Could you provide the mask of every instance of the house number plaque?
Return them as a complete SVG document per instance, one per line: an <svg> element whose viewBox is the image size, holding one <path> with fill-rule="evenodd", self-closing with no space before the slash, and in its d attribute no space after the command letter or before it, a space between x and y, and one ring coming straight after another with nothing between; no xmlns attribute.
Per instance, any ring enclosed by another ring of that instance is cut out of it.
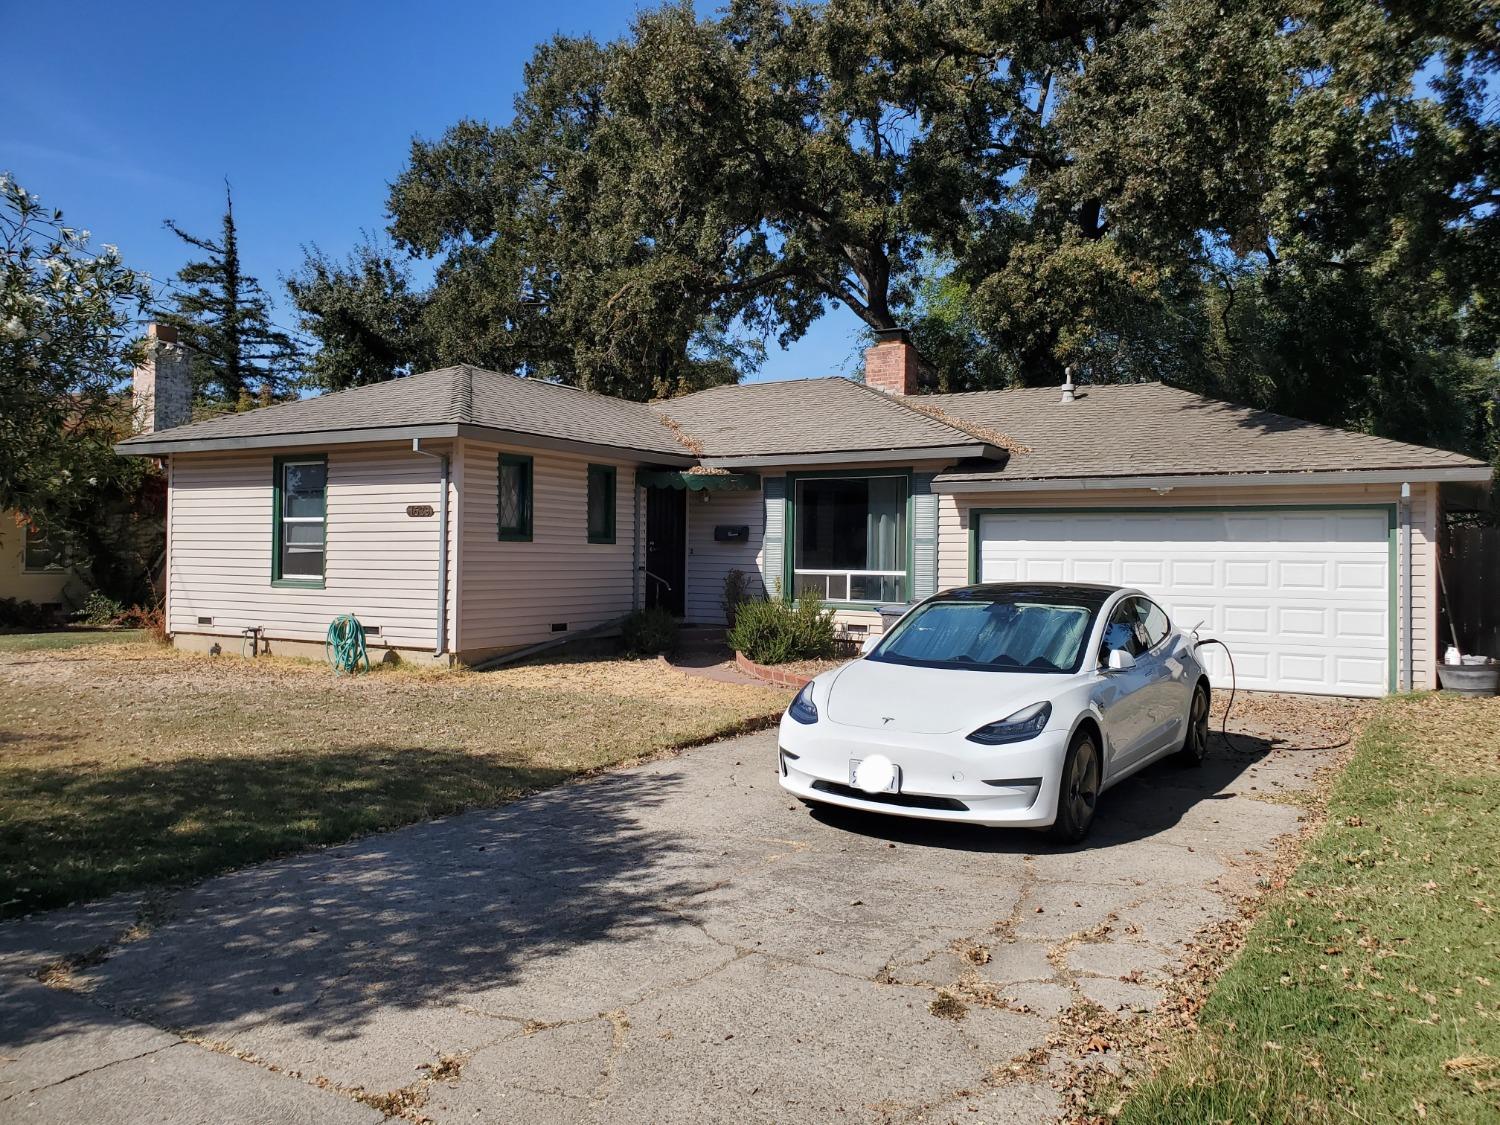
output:
<svg viewBox="0 0 1500 1125"><path fill-rule="evenodd" d="M432 505L424 504L414 504L406 506L406 513L408 517L419 518L430 517L434 515L434 509Z"/></svg>

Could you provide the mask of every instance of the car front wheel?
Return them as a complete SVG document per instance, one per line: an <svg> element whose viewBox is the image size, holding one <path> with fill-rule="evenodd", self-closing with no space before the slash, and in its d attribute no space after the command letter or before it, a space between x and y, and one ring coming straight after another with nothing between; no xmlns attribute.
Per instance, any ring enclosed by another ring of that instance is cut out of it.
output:
<svg viewBox="0 0 1500 1125"><path fill-rule="evenodd" d="M1100 752L1095 738L1087 729L1077 733L1069 747L1062 772L1056 818L1049 832L1053 839L1066 843L1077 843L1086 836L1094 817L1100 791L1102 773Z"/></svg>
<svg viewBox="0 0 1500 1125"><path fill-rule="evenodd" d="M1186 731L1183 745L1176 756L1178 761L1185 766L1201 766L1206 756L1208 748L1210 703L1208 688L1201 682L1195 687L1187 718Z"/></svg>

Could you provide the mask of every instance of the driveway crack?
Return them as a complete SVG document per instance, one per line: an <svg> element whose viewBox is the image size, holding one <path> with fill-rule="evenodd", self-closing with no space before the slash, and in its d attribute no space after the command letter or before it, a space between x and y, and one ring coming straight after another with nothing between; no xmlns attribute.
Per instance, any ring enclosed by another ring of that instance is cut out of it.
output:
<svg viewBox="0 0 1500 1125"><path fill-rule="evenodd" d="M0 1099L0 1104L21 1096L35 1094L61 1086L80 1078L106 1070L119 1065L151 1056L183 1044L184 1040L168 1044L80 1071L58 1080L11 1094Z"/></svg>

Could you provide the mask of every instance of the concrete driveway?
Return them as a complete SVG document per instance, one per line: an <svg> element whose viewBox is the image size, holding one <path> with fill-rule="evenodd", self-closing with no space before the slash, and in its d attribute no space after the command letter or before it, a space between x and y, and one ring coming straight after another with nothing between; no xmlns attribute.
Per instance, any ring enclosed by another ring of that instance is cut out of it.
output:
<svg viewBox="0 0 1500 1125"><path fill-rule="evenodd" d="M1298 824L1298 808L1273 800L1279 789L1303 786L1359 712L1348 703L1261 699L1258 735L1221 746L1201 771L1158 766L1107 795L1095 834L1083 849L1057 851L1038 836L809 810L783 797L773 776L774 733L749 736L491 810L458 816L225 876L159 901L125 898L0 926L0 1122L366 1122L392 1115L434 1122L1037 1121L1056 1114L1069 1051L1055 1043L1057 1014L1088 1000L1127 1016L1151 1011L1184 945L1254 888L1254 861ZM1107 1050L1088 1061L1119 1065Z"/></svg>

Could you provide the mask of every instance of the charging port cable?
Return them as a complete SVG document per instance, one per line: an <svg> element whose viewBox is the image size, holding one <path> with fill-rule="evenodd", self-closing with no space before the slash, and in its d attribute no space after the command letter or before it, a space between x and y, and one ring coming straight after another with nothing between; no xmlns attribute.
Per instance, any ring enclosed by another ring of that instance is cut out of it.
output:
<svg viewBox="0 0 1500 1125"><path fill-rule="evenodd" d="M1227 748L1232 749L1227 733L1227 723L1233 704L1237 687L1237 678L1232 653L1225 642L1216 638L1197 639L1195 634L1194 651L1196 656L1197 650L1207 646L1215 645L1223 649L1229 662L1231 677L1231 691L1221 723L1221 738Z"/></svg>

